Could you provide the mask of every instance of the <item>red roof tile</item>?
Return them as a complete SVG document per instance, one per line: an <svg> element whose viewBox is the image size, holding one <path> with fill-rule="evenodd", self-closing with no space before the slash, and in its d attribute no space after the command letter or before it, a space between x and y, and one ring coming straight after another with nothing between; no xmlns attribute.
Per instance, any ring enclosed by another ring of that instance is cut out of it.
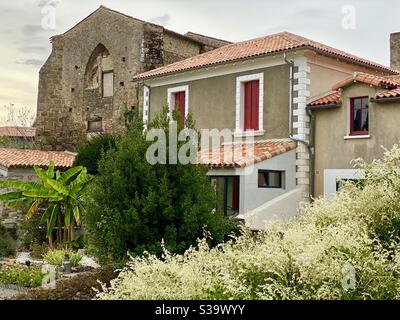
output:
<svg viewBox="0 0 400 320"><path fill-rule="evenodd" d="M400 97L400 88L396 88L398 89L389 90L381 92L376 95L375 100L382 100L390 98L395 98Z"/></svg>
<svg viewBox="0 0 400 320"><path fill-rule="evenodd" d="M246 144L236 143L223 145L218 149L201 150L198 154L198 164L206 165L211 168L221 168L232 167L243 168L250 165L267 160L275 156L285 153L296 148L296 144L293 140L287 139L275 139L269 140L256 141L251 144Z"/></svg>
<svg viewBox="0 0 400 320"><path fill-rule="evenodd" d="M10 137L20 137L31 138L35 137L36 132L36 128L26 127L0 127L0 136L5 137L3 136Z"/></svg>
<svg viewBox="0 0 400 320"><path fill-rule="evenodd" d="M337 105L340 103L341 93L340 91L332 91L308 103L308 106L311 107L316 107L330 105Z"/></svg>
<svg viewBox="0 0 400 320"><path fill-rule="evenodd" d="M337 90L355 82L358 82L377 87L397 88L400 84L400 77L398 76L392 78L392 77L379 76L367 73L359 72L355 72L354 74L336 84L332 89Z"/></svg>
<svg viewBox="0 0 400 320"><path fill-rule="evenodd" d="M133 78L137 80L155 77L210 66L244 59L254 57L262 56L294 49L306 48L319 52L347 60L376 69L394 74L399 74L399 72L386 66L356 56L322 44L317 42L288 32L283 32L264 37L228 45L166 66L140 74Z"/></svg>
<svg viewBox="0 0 400 320"><path fill-rule="evenodd" d="M62 169L66 169L72 167L75 158L75 154L68 152L45 151L24 149L12 149L0 148L0 165L7 168L30 168L34 166L44 167L48 167L51 161L53 162L56 168Z"/></svg>

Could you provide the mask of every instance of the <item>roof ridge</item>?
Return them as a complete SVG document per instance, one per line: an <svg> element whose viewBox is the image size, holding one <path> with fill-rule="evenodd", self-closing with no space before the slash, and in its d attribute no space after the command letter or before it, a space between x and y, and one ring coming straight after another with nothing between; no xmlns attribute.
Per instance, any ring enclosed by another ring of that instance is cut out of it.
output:
<svg viewBox="0 0 400 320"><path fill-rule="evenodd" d="M135 76L133 79L138 80L143 79L187 71L230 62L275 54L301 48L308 48L320 54L328 55L346 62L350 62L357 65L361 65L371 69L371 71L391 73L400 75L400 71L392 69L391 68L375 62L346 52L290 32L284 31L265 36L229 44L211 51L182 60L169 65L160 67Z"/></svg>
<svg viewBox="0 0 400 320"><path fill-rule="evenodd" d="M184 34L186 37L188 34L192 34L208 38L219 41L226 42L228 44L233 44L234 42L218 38L209 36L202 34L190 31L189 31Z"/></svg>

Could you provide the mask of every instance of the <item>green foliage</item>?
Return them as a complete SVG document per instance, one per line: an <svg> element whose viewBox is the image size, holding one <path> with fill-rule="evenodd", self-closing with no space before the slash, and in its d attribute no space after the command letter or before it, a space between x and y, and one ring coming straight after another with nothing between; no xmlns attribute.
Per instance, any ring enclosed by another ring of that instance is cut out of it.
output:
<svg viewBox="0 0 400 320"><path fill-rule="evenodd" d="M54 165L51 161L48 171L35 166L34 169L42 183L19 181L0 181L0 187L17 190L0 195L0 200L11 206L20 205L27 205L30 207L27 213L27 219L32 218L40 209L45 208L40 221L42 223L47 223L47 234L51 244L54 227L58 226L58 241L61 242L62 240L71 241L73 237L74 223L80 223L82 213L85 211L83 199L86 189L92 178L84 167L74 167L62 173L55 171ZM63 238L61 231L64 223L66 231Z"/></svg>
<svg viewBox="0 0 400 320"><path fill-rule="evenodd" d="M46 228L40 224L41 216L38 214L34 214L31 219L25 219L18 224L18 230L19 238L21 245L25 248L29 248L33 245L41 245L47 241L47 235Z"/></svg>
<svg viewBox="0 0 400 320"><path fill-rule="evenodd" d="M254 299L361 299L400 299L400 241L399 237L400 201L400 147L394 146L392 150L386 152L382 160L376 160L370 165L357 160L357 165L365 170L365 178L362 188L353 183L346 183L334 200L319 199L312 205L306 208L303 214L289 221L277 221L269 223L266 231L255 236L249 233L235 239L216 248L210 248L205 240L199 241L197 248L192 248L183 255L173 255L165 251L163 259L152 255L146 255L132 259L128 266L112 284L111 288L98 295L100 299Z"/></svg>
<svg viewBox="0 0 400 320"><path fill-rule="evenodd" d="M3 148L7 148L26 149L34 149L35 147L34 141L30 139L13 138L5 136L1 136L3 137L0 137L0 147Z"/></svg>
<svg viewBox="0 0 400 320"><path fill-rule="evenodd" d="M0 258L14 256L15 254L15 247L14 242L12 238L4 226L0 223Z"/></svg>
<svg viewBox="0 0 400 320"><path fill-rule="evenodd" d="M65 254L66 255L68 255L72 267L77 267L82 259L82 255L78 253L71 250L65 249L61 250L49 250L45 255L44 253L43 259L48 263L54 266L61 266L63 262Z"/></svg>
<svg viewBox="0 0 400 320"><path fill-rule="evenodd" d="M42 259L43 257L50 249L48 245L49 244L42 243L41 245L35 242L30 245L30 249L31 257L34 259Z"/></svg>
<svg viewBox="0 0 400 320"><path fill-rule="evenodd" d="M109 134L104 134L95 137L88 141L84 144L78 148L78 153L75 159L74 166L81 166L86 167L89 174L97 175L98 171L98 163L102 156L110 149L115 149L116 145L116 139L113 135Z"/></svg>
<svg viewBox="0 0 400 320"><path fill-rule="evenodd" d="M33 288L41 286L44 275L41 271L41 267L9 267L4 269L0 269L0 283L4 284L8 284L17 285L22 287L26 287Z"/></svg>
<svg viewBox="0 0 400 320"><path fill-rule="evenodd" d="M116 150L110 150L100 162L99 173L91 187L87 214L84 218L84 224L88 232L89 250L103 262L116 261L127 258L127 250L134 254L140 254L145 251L160 254L161 250L160 242L164 240L167 248L173 252L183 252L191 245L195 244L197 238L202 236L204 227L211 232L213 245L224 241L236 226L234 222L224 217L222 213L212 211L216 206L216 198L206 174L206 169L195 165L170 164L166 165L161 164L151 165L146 159L146 152L152 142L147 141L143 131L143 124L136 120L131 125L127 133L117 144ZM162 128L168 137L168 123L165 111L149 124L149 128ZM174 118L179 121L178 116L174 113Z"/></svg>

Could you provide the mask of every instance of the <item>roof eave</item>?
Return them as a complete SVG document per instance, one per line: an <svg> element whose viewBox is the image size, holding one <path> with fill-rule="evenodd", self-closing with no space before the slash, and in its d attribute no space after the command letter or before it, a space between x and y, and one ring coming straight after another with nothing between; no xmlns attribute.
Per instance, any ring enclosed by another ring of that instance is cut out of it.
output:
<svg viewBox="0 0 400 320"><path fill-rule="evenodd" d="M379 103L394 102L400 102L400 95L399 97L395 97L379 98L371 98L370 101L375 103Z"/></svg>
<svg viewBox="0 0 400 320"><path fill-rule="evenodd" d="M331 104L317 105L309 105L306 107L307 109L312 111L316 110L320 110L333 109L338 108L342 105L339 103L329 103Z"/></svg>

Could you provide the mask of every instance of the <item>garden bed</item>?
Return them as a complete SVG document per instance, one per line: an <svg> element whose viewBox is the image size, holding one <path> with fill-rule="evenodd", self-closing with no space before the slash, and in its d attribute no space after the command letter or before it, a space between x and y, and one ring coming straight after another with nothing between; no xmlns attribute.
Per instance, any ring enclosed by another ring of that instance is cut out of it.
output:
<svg viewBox="0 0 400 320"><path fill-rule="evenodd" d="M111 268L104 268L70 275L66 277L61 277L56 283L56 289L45 289L41 288L31 289L23 293L15 295L8 300L90 300L95 298L96 292L93 288L100 290L102 285L99 282L109 285L110 281L118 276L118 273Z"/></svg>

